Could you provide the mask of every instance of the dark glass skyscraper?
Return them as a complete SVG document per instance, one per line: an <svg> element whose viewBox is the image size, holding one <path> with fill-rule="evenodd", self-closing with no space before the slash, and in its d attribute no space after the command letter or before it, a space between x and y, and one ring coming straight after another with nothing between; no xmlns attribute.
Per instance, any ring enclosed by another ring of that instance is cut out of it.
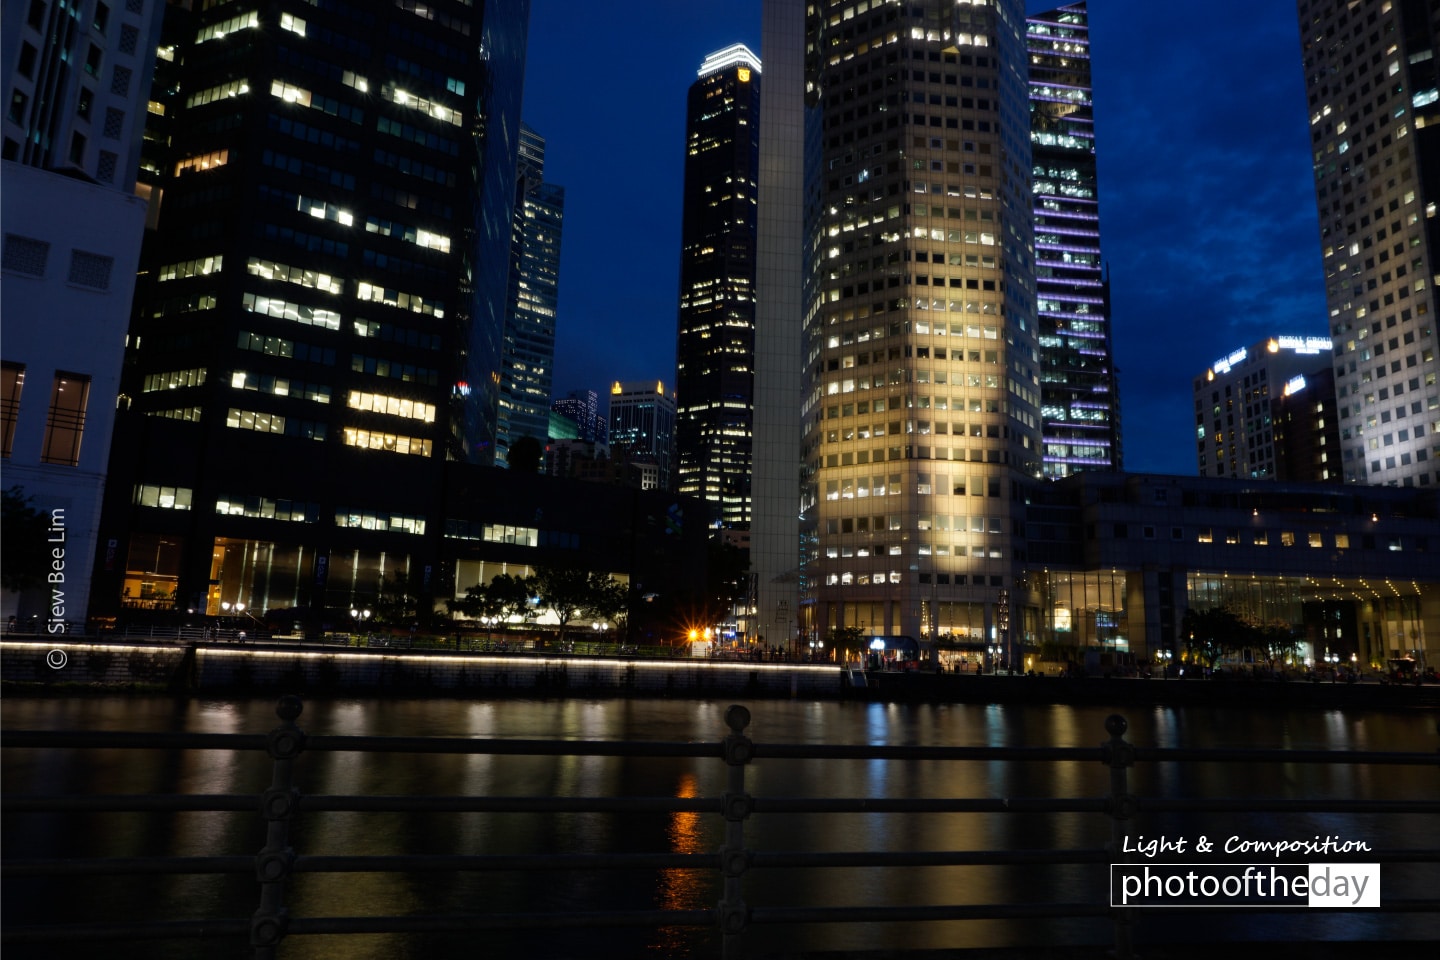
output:
<svg viewBox="0 0 1440 960"><path fill-rule="evenodd" d="M485 0L470 7L325 4L281 0L258 10L223 4L197 9L166 55L174 80L155 94L168 121L168 154L159 163L160 219L144 253L101 539L112 544L95 589L111 606L220 610L352 605L395 574L431 583L441 532L433 521L443 503L446 459L484 464L492 458L514 213L520 101L528 14L528 0Z"/></svg>
<svg viewBox="0 0 1440 960"><path fill-rule="evenodd" d="M1109 310L1109 293L1101 255L1088 19L1083 1L1030 17L1027 22L1034 190L1036 285L1041 347L1044 474L1055 479L1082 470L1121 470L1120 422Z"/></svg>
<svg viewBox="0 0 1440 960"><path fill-rule="evenodd" d="M505 334L497 434L497 462L503 462L513 441L529 435L543 446L547 439L553 375L561 243L564 207L564 187L544 181L545 139L522 122L520 130L519 160L514 232L514 253L509 283L509 308Z"/></svg>
<svg viewBox="0 0 1440 960"><path fill-rule="evenodd" d="M688 94L677 355L677 416L678 492L699 497L711 504L714 519L725 527L747 528L751 518L751 480L755 334L756 208L759 148L760 62L744 44L735 44L706 57Z"/></svg>

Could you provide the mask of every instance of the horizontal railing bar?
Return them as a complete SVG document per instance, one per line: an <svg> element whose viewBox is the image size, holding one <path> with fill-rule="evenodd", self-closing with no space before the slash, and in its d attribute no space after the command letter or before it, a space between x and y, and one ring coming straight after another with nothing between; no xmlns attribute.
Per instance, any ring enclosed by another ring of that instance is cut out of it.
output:
<svg viewBox="0 0 1440 960"><path fill-rule="evenodd" d="M724 749L718 741L669 742L511 739L448 737L401 737L310 735L306 741L306 750L369 752L462 753L474 754L689 757L721 757ZM760 743L753 746L755 759L915 759L995 761L1000 760L1089 762L1104 759L1103 747L935 747L863 744ZM267 741L264 735L167 732L9 731L0 736L0 746L17 748L52 747L80 748L264 750ZM1440 758L1432 753L1405 752L1134 747L1136 762L1174 762L1178 761L1387 765L1440 765Z"/></svg>
<svg viewBox="0 0 1440 960"><path fill-rule="evenodd" d="M1080 798L1070 799L1016 798L982 799L962 798L783 798L755 797L752 804L756 813L847 813L928 812L945 813L1108 812L1110 805L1109 800Z"/></svg>
<svg viewBox="0 0 1440 960"><path fill-rule="evenodd" d="M41 731L7 730L0 737L0 747L11 748L152 749L254 750L265 751L267 736L257 734L242 734L158 732Z"/></svg>
<svg viewBox="0 0 1440 960"><path fill-rule="evenodd" d="M52 926L6 926L0 933L0 943L31 943L210 938L244 939L248 937L250 926L249 919L216 919L212 920L179 920L133 923L68 924Z"/></svg>
<svg viewBox="0 0 1440 960"><path fill-rule="evenodd" d="M1440 813L1440 801L1407 800L1389 801L1315 800L1251 800L1227 798L1200 798L1156 799L1136 797L1137 809L1144 812L1306 812L1394 814L1403 813Z"/></svg>
<svg viewBox="0 0 1440 960"><path fill-rule="evenodd" d="M719 867L719 854L619 853L607 854L381 855L300 855L292 865L296 872L319 873L488 872L592 869L711 870ZM753 851L749 866L760 869L853 867L973 866L1072 863L1113 863L1117 858L1106 849L1089 850L818 852ZM39 876L88 876L244 874L254 871L254 857L235 855L202 857L150 857L82 859L55 859L26 858L3 861L3 875L14 877ZM1440 863L1440 849L1412 850L1365 850L1365 862L1396 863Z"/></svg>
<svg viewBox="0 0 1440 960"><path fill-rule="evenodd" d="M542 913L308 918L292 917L287 924L287 935L367 934L372 933L432 933L480 930L621 927L638 926L652 928L683 926L714 926L717 922L716 910L616 910L610 911Z"/></svg>
<svg viewBox="0 0 1440 960"><path fill-rule="evenodd" d="M627 853L606 854L418 855L301 855L295 859L293 868L298 872L319 873L362 872L371 873L469 871L532 871L588 869L624 869L715 870L720 866L719 854Z"/></svg>
<svg viewBox="0 0 1440 960"><path fill-rule="evenodd" d="M258 796L225 794L203 795L166 794L162 795L29 795L0 797L0 813L86 812L163 812L222 811L255 813L261 808Z"/></svg>
<svg viewBox="0 0 1440 960"><path fill-rule="evenodd" d="M531 813L578 812L723 812L722 798L624 797L525 797L300 795L299 807L305 811L386 812L491 812ZM1060 812L1107 813L1112 805L1108 799L1066 798L754 798L752 807L756 813L995 813ZM259 798L251 795L218 794L166 795L28 795L0 797L0 813L90 812L252 812L258 809ZM1208 798L1158 799L1135 797L1140 812L1283 812L1379 814L1440 814L1440 801L1407 800L1375 801Z"/></svg>
<svg viewBox="0 0 1440 960"><path fill-rule="evenodd" d="M1214 762L1245 762L1294 764L1301 763L1377 765L1440 765L1440 755L1432 753L1302 749L1194 748L1138 747L1134 749L1136 763L1193 761Z"/></svg>
<svg viewBox="0 0 1440 960"><path fill-rule="evenodd" d="M858 851L815 853L807 852L756 851L751 854L750 865L753 869L772 868L820 868L856 866L883 867L897 866L1016 865L1068 863L1112 863L1116 858L1109 850L1068 850L873 852Z"/></svg>
<svg viewBox="0 0 1440 960"><path fill-rule="evenodd" d="M860 906L824 907L752 907L749 920L755 924L912 922L1004 919L1111 918L1114 910L1103 904L1049 903L1043 904L948 905L897 907ZM1440 900L1383 901L1380 909L1389 912L1426 913L1440 910ZM1205 913L1234 913L1235 907L1211 907L1147 908L1149 914L1191 915L1197 909ZM1308 909L1305 905L1245 907L1246 915L1258 913L1289 913ZM1326 907L1328 912L1374 913L1375 907L1338 906L1333 908Z"/></svg>
<svg viewBox="0 0 1440 960"><path fill-rule="evenodd" d="M299 800L299 812L508 812L512 813L597 812L630 813L721 812L724 802L719 798L629 797L571 797L393 796L306 795Z"/></svg>
<svg viewBox="0 0 1440 960"><path fill-rule="evenodd" d="M231 855L225 856L169 857L123 857L88 859L55 859L28 858L0 861L0 873L6 876L86 876L207 874L254 873L256 859L252 856Z"/></svg>
<svg viewBox="0 0 1440 960"><path fill-rule="evenodd" d="M824 744L756 742L753 749L755 759L913 759L969 761L993 761L998 760L1098 762L1103 758L1100 747L955 747L865 744Z"/></svg>
<svg viewBox="0 0 1440 960"><path fill-rule="evenodd" d="M947 905L895 907L866 906L820 907L753 907L750 912L750 922L758 924L953 921L968 920L1110 917L1113 911L1107 905L1090 903L1044 903L1038 904Z"/></svg>
<svg viewBox="0 0 1440 960"><path fill-rule="evenodd" d="M537 739L487 739L456 737L403 737L312 735L305 740L306 751L487 754L502 755L658 757L675 758L722 758L723 750L719 741L670 742L652 741L543 740Z"/></svg>

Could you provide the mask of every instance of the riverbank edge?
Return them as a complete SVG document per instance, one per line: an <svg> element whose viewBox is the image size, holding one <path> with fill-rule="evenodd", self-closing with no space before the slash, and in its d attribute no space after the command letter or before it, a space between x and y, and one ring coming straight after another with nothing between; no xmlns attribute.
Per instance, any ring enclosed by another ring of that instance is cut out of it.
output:
<svg viewBox="0 0 1440 960"><path fill-rule="evenodd" d="M534 654L499 655L302 648L273 644L249 646L190 644L71 645L66 671L47 663L48 644L0 642L0 694L13 696L172 695L188 696L301 694L307 697L381 696L484 699L649 697L683 699L842 699L898 703L1025 703L1101 706L1236 706L1285 709L1440 709L1440 686L1236 679L1201 680L983 675L851 671L836 665L687 659L669 661Z"/></svg>

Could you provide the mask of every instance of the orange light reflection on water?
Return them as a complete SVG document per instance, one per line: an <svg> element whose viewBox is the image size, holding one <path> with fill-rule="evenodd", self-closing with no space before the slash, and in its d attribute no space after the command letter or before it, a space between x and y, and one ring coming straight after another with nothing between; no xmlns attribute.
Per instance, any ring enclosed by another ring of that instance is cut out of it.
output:
<svg viewBox="0 0 1440 960"><path fill-rule="evenodd" d="M662 870L658 876L657 904L661 909L674 910L704 909L711 905L704 900L710 892L707 880L713 878L713 870ZM693 855L702 852L706 842L700 813L691 811L678 811L670 815L666 830L668 852ZM660 929L650 951L668 958L685 956L696 943L693 928L672 927ZM675 796L682 799L692 799L698 796L696 776L686 771L680 777Z"/></svg>

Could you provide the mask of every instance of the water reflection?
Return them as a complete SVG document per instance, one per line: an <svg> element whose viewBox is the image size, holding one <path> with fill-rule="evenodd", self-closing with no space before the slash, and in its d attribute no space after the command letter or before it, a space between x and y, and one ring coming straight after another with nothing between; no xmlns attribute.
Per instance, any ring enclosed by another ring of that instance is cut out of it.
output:
<svg viewBox="0 0 1440 960"><path fill-rule="evenodd" d="M617 873L304 874L293 885L289 906L297 917L705 907L720 899L718 878L707 871L624 871ZM716 796L725 790L725 766L713 760L310 753L296 763L302 792L316 794ZM723 821L709 814L427 815L335 813L298 818L294 846L306 854L474 854L635 851L710 852L722 842ZM299 724L311 733L713 741L723 735L725 702L647 700L557 701L338 700L309 702ZM1093 746L1104 740L1105 708L980 705L915 706L767 701L750 705L754 740L971 746ZM769 906L1069 902L1098 897L1104 868L1060 865L1037 868L974 867L752 871L744 881L747 902ZM1095 849L1108 840L1109 821L1095 816L855 814L826 816L758 814L745 824L747 847L772 851ZM1098 764L1022 765L986 762L815 761L771 763L760 760L747 769L747 790L761 797L1095 797L1108 792L1107 770ZM1432 715L1157 708L1133 711L1128 739L1143 746L1339 748L1435 751ZM244 753L5 750L3 772L6 793L257 793L269 783L269 761ZM263 825L251 814L7 815L0 840L7 856L254 853L264 844ZM259 902L252 878L199 876L136 883L117 879L4 883L6 921L119 920L146 916L163 904L164 917L249 917ZM1231 764L1141 765L1131 772L1132 789L1143 796L1331 796L1382 800L1433 796L1435 769L1284 764L1261 766ZM10 700L0 703L0 720L7 729L99 729L258 732L274 727L273 701L134 699ZM940 923L753 930L748 945L755 952L928 948L1108 940L1105 923ZM1375 850L1415 845L1434 830L1420 815L1153 815L1136 820L1135 833L1270 839L1333 835L1368 841ZM533 958L713 955L714 933L673 930L486 934L489 955ZM1427 916L1305 914L1241 916L1205 934L1243 939L1388 936L1440 937L1440 923ZM461 956L477 950L474 937L369 936L288 940L283 954L292 960ZM248 950L187 943L106 946L105 957L246 957ZM1385 889L1424 897L1440 883L1436 869L1386 866ZM1170 934L1142 917L1141 934ZM49 956L17 946L7 957Z"/></svg>
<svg viewBox="0 0 1440 960"><path fill-rule="evenodd" d="M718 900L718 887L713 873L690 870L662 870L659 875L656 894L656 904L660 909L679 910L708 909ZM680 854L699 854L713 852L720 844L720 833L716 819L691 811L680 811L670 814L666 834L668 852ZM649 951L663 957L691 957L696 933L688 928L666 928L659 931ZM690 799L702 796L696 774L686 771L680 777L674 793L677 798Z"/></svg>

